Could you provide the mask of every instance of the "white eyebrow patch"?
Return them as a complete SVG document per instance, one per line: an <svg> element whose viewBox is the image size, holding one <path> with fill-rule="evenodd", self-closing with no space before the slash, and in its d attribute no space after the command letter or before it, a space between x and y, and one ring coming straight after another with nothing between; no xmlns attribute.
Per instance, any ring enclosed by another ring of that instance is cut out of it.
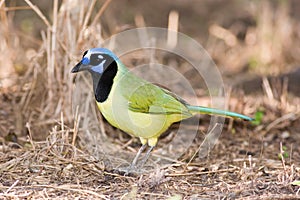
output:
<svg viewBox="0 0 300 200"><path fill-rule="evenodd" d="M88 57L86 58L90 59L91 53L89 50L86 55L83 57Z"/></svg>
<svg viewBox="0 0 300 200"><path fill-rule="evenodd" d="M101 59L105 58L101 55L98 55L99 60L100 59Z"/></svg>

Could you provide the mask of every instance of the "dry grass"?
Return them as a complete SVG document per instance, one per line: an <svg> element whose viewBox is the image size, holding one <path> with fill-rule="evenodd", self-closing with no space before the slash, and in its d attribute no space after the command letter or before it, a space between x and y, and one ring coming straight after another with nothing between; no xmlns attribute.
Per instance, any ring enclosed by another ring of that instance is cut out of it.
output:
<svg viewBox="0 0 300 200"><path fill-rule="evenodd" d="M87 90L74 90L74 81L70 75L70 69L84 50L94 46L99 46L103 40L102 36L110 34L97 22L112 1L106 0L101 7L96 0L86 1L73 0L53 1L51 14L42 11L29 0L24 0L24 4L17 4L13 1L0 1L0 48L2 53L0 57L1 94L0 133L0 198L7 199L62 199L86 198L101 199L200 199L299 199L299 186L290 184L296 180L300 180L300 142L298 134L300 130L300 99L289 95L287 88L288 82L273 84L265 78L263 82L264 94L255 95L237 99L242 93L232 92L229 106L230 110L252 114L261 111L265 116L257 126L230 120L217 144L207 157L203 159L196 157L191 161L202 140L200 134L191 146L179 160L144 174L125 176L118 168L128 163L137 150L139 144L135 139L131 139L109 125L99 115L92 103L84 107L73 107L83 95L87 102L93 102L93 95ZM251 10L252 15L257 17L257 24L247 27L243 40L238 38L235 26L227 29L218 24L211 25L207 48L216 60L226 66L232 66L232 69L224 67L223 71L238 69L236 73L246 65L260 74L277 74L287 70L284 66L299 63L298 53L299 37L295 28L297 23L289 16L289 3L283 3L274 8L268 2L254 4L255 8ZM32 12L42 23L41 38L32 36L24 30L18 30L13 19L17 13L26 10ZM169 135L162 137L157 149L169 141L175 126ZM136 18L137 26L147 25L139 13ZM207 118L203 118L200 130L207 130ZM274 20L273 8L279 20ZM99 120L100 126L96 125L94 120ZM86 82L85 77L80 77ZM78 7L79 1L82 6Z"/></svg>

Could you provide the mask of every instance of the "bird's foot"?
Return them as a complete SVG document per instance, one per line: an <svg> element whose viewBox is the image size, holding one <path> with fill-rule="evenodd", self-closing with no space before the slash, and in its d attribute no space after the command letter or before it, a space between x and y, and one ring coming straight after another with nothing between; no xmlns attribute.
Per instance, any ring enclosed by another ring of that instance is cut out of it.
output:
<svg viewBox="0 0 300 200"><path fill-rule="evenodd" d="M117 169L116 172L119 174L121 174L125 176L133 176L137 175L141 173L141 171L138 167L134 166L131 166L131 165L127 167L122 167Z"/></svg>

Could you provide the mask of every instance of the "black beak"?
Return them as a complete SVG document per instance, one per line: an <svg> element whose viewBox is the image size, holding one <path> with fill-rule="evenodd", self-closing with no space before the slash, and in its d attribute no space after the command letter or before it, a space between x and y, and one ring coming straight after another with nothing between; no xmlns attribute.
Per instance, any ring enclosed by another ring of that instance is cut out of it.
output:
<svg viewBox="0 0 300 200"><path fill-rule="evenodd" d="M71 73L76 73L83 70L82 67L83 66L81 62L80 62L77 64L76 65L71 71Z"/></svg>

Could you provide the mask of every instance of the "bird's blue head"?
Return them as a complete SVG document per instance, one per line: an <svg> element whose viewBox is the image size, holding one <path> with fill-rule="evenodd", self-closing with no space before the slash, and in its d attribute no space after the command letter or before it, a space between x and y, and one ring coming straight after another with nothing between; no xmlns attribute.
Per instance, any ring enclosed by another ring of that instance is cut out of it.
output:
<svg viewBox="0 0 300 200"><path fill-rule="evenodd" d="M86 70L92 73L94 73L103 74L105 70L109 68L112 65L117 63L119 59L114 53L109 50L105 48L93 48L84 52L82 59L72 70L71 72L73 73L77 73L77 72Z"/></svg>
<svg viewBox="0 0 300 200"><path fill-rule="evenodd" d="M116 75L118 70L118 66L119 58L113 53L109 50L104 48L93 48L85 51L81 60L72 70L71 73L76 73L82 71L88 71L91 73L93 81L93 85L95 97L98 102L103 102L107 99L113 84L113 81Z"/></svg>

